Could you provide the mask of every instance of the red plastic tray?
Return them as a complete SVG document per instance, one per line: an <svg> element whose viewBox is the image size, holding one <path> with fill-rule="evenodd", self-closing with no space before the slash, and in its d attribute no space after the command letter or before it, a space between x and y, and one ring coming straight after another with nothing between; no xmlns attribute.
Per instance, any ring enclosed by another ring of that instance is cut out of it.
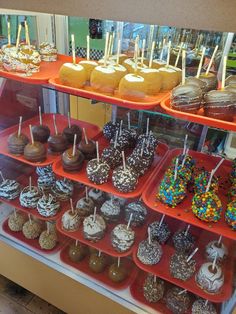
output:
<svg viewBox="0 0 236 314"><path fill-rule="evenodd" d="M62 249L63 247L68 241L64 236L59 233L57 233L58 239L58 244L51 250L45 250L40 247L38 240L38 238L36 239L29 239L25 238L25 237L21 231L19 232L14 232L9 229L8 224L8 217L3 223L2 227L5 232L11 236L15 238L24 244L26 244L32 248L37 251L42 252L46 254L50 254L55 253Z"/></svg>
<svg viewBox="0 0 236 314"><path fill-rule="evenodd" d="M133 254L133 259L137 266L146 272L151 273L172 283L197 295L201 297L209 300L216 303L224 302L230 298L232 291L233 272L234 258L234 241L224 238L223 243L228 247L229 255L223 265L223 269L225 277L225 282L220 292L216 294L210 294L205 292L195 283L195 274L188 280L184 282L178 279L172 277L169 270L170 258L175 252L174 248L171 244L171 240L168 240L167 244L162 246L163 250L163 255L159 263L155 265L145 265L138 260L137 256L138 244L135 247ZM204 255L205 247L209 242L213 240L217 240L217 237L213 233L203 230L202 231L197 228L193 227L191 229L191 233L195 236L196 240L195 247L199 247L199 251L195 254L194 258L197 263L197 271L203 263L206 262ZM178 224L173 219L172 222L168 221L171 231L178 230L183 224L182 222ZM147 237L147 231L145 238Z"/></svg>
<svg viewBox="0 0 236 314"><path fill-rule="evenodd" d="M156 197L157 190L163 177L165 172L170 165L173 158L182 153L182 149L175 149L170 151L162 166L157 168L151 179L145 189L142 195L143 199L147 206L156 211L165 214L174 218L179 219L188 223L218 234L231 239L235 240L236 234L226 223L224 219L224 213L227 203L227 194L229 186L228 177L231 170L231 162L226 160L223 163L217 171L215 176L220 176L220 186L218 194L223 204L223 210L220 221L213 223L208 223L200 220L192 213L191 206L192 198L194 194L187 192L187 196L184 201L174 208L172 208L160 202ZM196 167L204 167L209 171L213 169L219 161L219 157L215 157L194 151L189 151L189 153L196 161Z"/></svg>
<svg viewBox="0 0 236 314"><path fill-rule="evenodd" d="M11 79L25 83L32 84L47 84L49 79L58 75L59 70L63 63L68 62L72 62L72 57L58 54L58 57L57 61L53 62L48 62L42 61L40 67L40 71L36 73L34 73L30 76L26 76L25 74L22 74L14 72L8 72L2 69L0 69L0 76L6 78ZM82 59L78 58L77 61L81 60Z"/></svg>
<svg viewBox="0 0 236 314"><path fill-rule="evenodd" d="M60 253L60 257L63 262L73 267L89 276L93 279L95 279L106 285L111 288L118 290L124 289L128 287L135 279L138 273L138 269L131 259L125 258L121 259L121 264L122 262L125 267L129 275L125 280L119 283L112 282L109 278L108 275L108 268L107 266L104 272L97 274L91 271L88 265L89 260L89 256L85 257L82 261L77 263L70 260L68 253L69 246L65 246Z"/></svg>
<svg viewBox="0 0 236 314"><path fill-rule="evenodd" d="M145 298L143 294L143 288L144 282L148 274L144 272L140 271L138 275L131 285L130 287L130 291L133 298L138 301L150 307L160 313L165 314L171 314L172 312L167 308L165 304L164 297L159 301L155 303L148 302Z"/></svg>
<svg viewBox="0 0 236 314"><path fill-rule="evenodd" d="M161 101L161 106L166 112L168 114L176 118L177 118L205 125L216 128L219 128L232 131L236 131L236 114L234 117L234 121L232 122L225 121L204 116L203 108L199 110L198 114L195 114L183 112L175 110L170 107L170 99L171 98L167 97Z"/></svg>
<svg viewBox="0 0 236 314"><path fill-rule="evenodd" d="M139 227L132 227L132 228L135 232L135 239L134 243L130 249L128 251L124 252L117 252L112 246L111 242L111 238L110 236L113 229L117 224L121 223L128 224L124 221L125 220L121 218L120 222L116 223L107 223L107 228L105 234L103 238L97 242L93 242L85 239L83 233L83 223L80 224L79 230L71 232L67 231L65 231L62 227L61 219L58 219L56 223L57 230L68 237L81 242L87 245L103 252L111 256L118 257L123 257L131 255L133 251L136 244L140 242L140 241L143 237L146 231L145 223L143 226ZM152 214L149 210L147 217L147 222L152 218Z"/></svg>
<svg viewBox="0 0 236 314"><path fill-rule="evenodd" d="M95 92L90 88L92 87L88 87L84 89L79 89L63 85L58 77L49 79L49 83L55 87L58 91L78 96L96 100L99 101L127 108L140 110L141 109L152 109L159 105L161 101L169 95L169 92L162 92L155 96L146 96L144 101L137 102L135 101L127 100L120 98L119 97L117 92L116 94L116 91L114 96L109 96L101 93Z"/></svg>
<svg viewBox="0 0 236 314"><path fill-rule="evenodd" d="M10 134L18 131L18 125L15 125L0 132L0 138L1 142L0 149L0 153L25 163L29 164L33 166L43 166L51 164L61 156L53 155L48 153L46 161L38 163L31 162L26 160L23 155L19 156L16 156L8 152L8 148L7 141ZM74 119L71 119L71 123L76 124L82 127L86 128L88 138L92 139L100 133L100 129L96 126L89 123ZM30 139L29 128L29 124L35 125L39 125L39 116L34 117L34 118L27 120L22 123L22 133L26 134ZM57 114L56 117L58 132L62 132L64 128L68 126L68 122L67 117L59 114ZM53 114L43 114L42 116L43 120L43 124L47 125L51 129L51 134L55 134L53 123Z"/></svg>
<svg viewBox="0 0 236 314"><path fill-rule="evenodd" d="M65 202L60 202L61 207L60 209L55 216L49 217L45 217L39 214L39 213L36 209L26 208L21 206L20 202L19 197L13 200L8 200L4 198L0 198L1 201L8 204L17 209L28 214L31 214L37 218L41 220L48 221L54 221L62 217L63 212L69 208L70 208L70 203L69 201ZM23 188L29 185L29 176L22 176L18 178L17 177L17 182L19 182ZM37 177L36 173L34 173L30 176L32 176L32 185L37 186ZM81 193L81 191L75 189L74 194L77 198L78 193Z"/></svg>
<svg viewBox="0 0 236 314"><path fill-rule="evenodd" d="M135 190L131 192L127 193L122 193L115 189L111 183L111 172L108 182L100 185L93 184L87 177L86 168L86 161L81 171L74 173L70 173L63 170L62 164L61 160L57 160L53 165L53 170L56 174L67 178L84 184L103 191L109 193L125 198L134 198L140 196L145 186L152 175L153 171L156 166L160 164L168 151L168 147L166 144L160 143L157 148L157 153L155 157L154 161L150 169L144 175L139 178L139 182ZM108 142L103 136L99 136L95 139L99 142L100 153L106 147L108 146Z"/></svg>

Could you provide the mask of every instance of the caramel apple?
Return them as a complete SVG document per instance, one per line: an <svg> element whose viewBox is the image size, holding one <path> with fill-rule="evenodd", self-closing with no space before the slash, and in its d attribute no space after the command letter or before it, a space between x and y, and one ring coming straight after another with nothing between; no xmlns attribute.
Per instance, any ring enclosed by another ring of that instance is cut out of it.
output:
<svg viewBox="0 0 236 314"><path fill-rule="evenodd" d="M83 60L78 63L81 65L82 65L86 72L86 81L90 81L91 74L95 67L99 65L98 64L96 61L88 60Z"/></svg>
<svg viewBox="0 0 236 314"><path fill-rule="evenodd" d="M146 68L148 69L143 69L139 71L139 75L144 78L145 82L147 86L147 94L150 95L154 95L158 94L161 88L162 84L162 76L158 70L156 69Z"/></svg>
<svg viewBox="0 0 236 314"><path fill-rule="evenodd" d="M89 268L95 273L100 273L104 271L107 264L106 258L105 255L98 253L92 253L89 259Z"/></svg>
<svg viewBox="0 0 236 314"><path fill-rule="evenodd" d="M119 84L119 93L120 97L126 99L135 101L139 101L145 98L145 97L147 93L147 85L144 78L142 76L134 74L126 74L121 80Z"/></svg>
<svg viewBox="0 0 236 314"><path fill-rule="evenodd" d="M108 272L109 277L112 281L117 283L121 282L126 279L127 275L128 275L127 272L126 268L122 265L118 265L117 262L116 262L111 265L110 264L109 270L109 274Z"/></svg>
<svg viewBox="0 0 236 314"><path fill-rule="evenodd" d="M162 90L165 91L171 90L176 86L178 85L179 81L179 74L174 70L169 67L161 67L159 70L162 77Z"/></svg>
<svg viewBox="0 0 236 314"><path fill-rule="evenodd" d="M79 262L85 258L85 257L88 253L88 248L84 244L78 243L76 240L76 243L71 244L69 248L68 254L71 261L75 262Z"/></svg>
<svg viewBox="0 0 236 314"><path fill-rule="evenodd" d="M87 74L83 66L79 64L68 63L64 63L60 69L59 72L59 78L62 84L76 88L82 88L85 84L87 78Z"/></svg>

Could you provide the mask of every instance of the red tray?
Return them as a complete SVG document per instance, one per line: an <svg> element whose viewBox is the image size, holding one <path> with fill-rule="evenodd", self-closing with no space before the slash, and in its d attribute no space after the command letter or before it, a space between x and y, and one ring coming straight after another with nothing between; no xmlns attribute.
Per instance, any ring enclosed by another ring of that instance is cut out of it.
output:
<svg viewBox="0 0 236 314"><path fill-rule="evenodd" d="M41 220L48 221L54 221L62 217L63 212L69 208L70 208L70 203L69 201L65 202L60 202L61 207L57 214L51 217L45 217L39 214L38 210L36 209L26 208L20 205L19 197L13 200L8 200L4 198L0 198L1 201L8 204L17 209L28 214L30 214ZM19 182L23 188L29 185L29 176L22 176L18 178L17 177L17 182ZM37 177L36 173L34 173L30 176L32 176L32 185L37 186ZM76 196L80 193L82 192L78 190L74 192L74 196L76 193Z"/></svg>
<svg viewBox="0 0 236 314"><path fill-rule="evenodd" d="M192 213L191 206L192 198L194 194L187 192L187 196L183 202L178 205L174 208L172 208L162 203L156 199L156 193L165 172L170 165L173 158L179 154L182 153L182 149L175 149L170 151L167 157L162 164L162 166L157 168L151 179L145 189L142 195L143 199L147 206L156 211L197 226L201 228L218 234L231 239L235 240L236 233L227 225L224 219L224 211L226 207L227 203L227 196L226 196L229 186L228 177L231 170L231 162L226 160L225 160L216 173L216 175L221 177L220 182L220 186L218 194L222 202L223 206L223 212L221 218L218 222L214 223L208 223L200 220ZM212 170L220 160L219 158L194 151L189 151L189 153L196 161L196 167L205 167L208 171Z"/></svg>
<svg viewBox="0 0 236 314"><path fill-rule="evenodd" d="M142 192L147 182L150 178L156 166L160 164L165 156L168 150L168 146L166 144L160 143L157 148L157 153L151 168L147 171L145 175L139 178L139 182L135 190L131 192L127 193L122 193L115 189L111 183L111 174L107 183L101 184L102 185L97 185L93 183L87 178L86 167L86 161L81 171L74 173L64 172L62 165L61 160L57 160L53 165L53 170L56 174L61 176L84 184L103 191L109 193L125 198L135 198L139 196ZM95 138L99 141L99 145L100 153L108 144L107 140L102 136Z"/></svg>
<svg viewBox="0 0 236 314"><path fill-rule="evenodd" d="M170 99L171 98L167 97L161 101L161 106L166 112L168 114L176 118L177 118L189 121L196 123L205 125L216 128L219 128L236 132L236 114L234 117L234 121L232 122L225 121L204 116L203 108L199 110L198 114L193 114L179 111L175 110L170 107Z"/></svg>
<svg viewBox="0 0 236 314"><path fill-rule="evenodd" d="M223 243L228 247L229 255L225 261L223 267L225 278L225 282L220 292L216 294L210 294L205 292L195 283L195 274L188 280L184 282L178 279L172 277L169 271L170 258L175 252L174 247L170 245L171 241L169 240L166 244L162 246L163 250L163 255L160 262L158 264L150 266L151 265L145 265L138 260L137 256L138 244L135 247L133 254L133 259L137 266L146 272L151 273L174 284L195 294L203 298L211 301L217 303L223 302L227 300L231 297L232 289L233 274L234 256L234 242L231 240L223 238ZM197 240L195 246L199 248L199 251L195 254L194 258L197 263L196 269L198 270L202 264L206 261L204 255L205 247L210 241L218 239L213 233L205 231L206 230L201 231L197 228L192 228L191 233L195 236ZM171 225L172 229L178 230L182 223L178 226L173 220ZM147 238L147 232L146 235Z"/></svg>
<svg viewBox="0 0 236 314"><path fill-rule="evenodd" d="M109 278L108 275L108 267L106 267L105 271L101 273L97 274L91 271L89 267L88 266L89 256L85 257L82 261L77 263L70 260L68 253L69 246L65 246L60 253L60 259L65 263L73 267L89 276L93 279L95 279L106 285L111 288L118 290L121 290L127 288L135 279L138 273L138 269L132 261L132 260L127 258L123 258L121 261L127 270L129 275L125 280L119 283L112 282Z"/></svg>
<svg viewBox="0 0 236 314"><path fill-rule="evenodd" d="M114 227L119 223L121 223L128 224L124 221L123 217L121 217L120 222L116 223L107 223L107 228L105 234L105 235L102 239L97 242L93 242L85 239L83 235L83 224L81 223L79 230L72 232L67 231L62 228L61 219L58 219L56 223L57 230L68 237L81 242L87 245L103 252L111 256L118 257L122 257L131 255L134 249L135 245L136 244L140 242L140 241L143 237L146 231L146 224L153 216L153 214L149 211L147 215L147 221L143 226L139 227L132 227L132 228L135 232L135 241L133 245L128 251L124 252L118 252L112 247L110 234Z"/></svg>
<svg viewBox="0 0 236 314"><path fill-rule="evenodd" d="M58 73L61 66L66 62L72 62L72 57L58 54L58 58L57 61L53 62L48 62L42 61L40 67L40 71L36 73L34 73L30 76L26 76L25 74L22 74L14 72L8 72L2 69L0 69L0 76L6 78L11 79L25 83L32 84L47 84L49 79L53 77L58 76ZM79 58L77 58L77 61L82 60Z"/></svg>
<svg viewBox="0 0 236 314"><path fill-rule="evenodd" d="M1 145L0 146L0 153L25 163L35 166L45 166L51 164L61 156L53 155L48 153L46 161L38 163L31 162L26 160L23 155L19 156L16 156L8 152L7 140L10 134L18 131L18 125L15 125L0 132ZM100 129L96 126L89 123L74 119L71 119L71 123L76 124L82 127L86 128L88 138L93 138L100 134ZM39 125L39 120L38 116L34 117L34 118L27 120L22 123L22 133L26 134L30 139L29 128L29 124L35 125ZM64 128L68 126L68 122L67 117L59 114L57 114L56 117L58 132L62 132ZM43 114L42 116L44 124L50 128L52 134L54 134L53 118L53 114Z"/></svg>
<svg viewBox="0 0 236 314"><path fill-rule="evenodd" d="M51 250L45 250L40 247L38 240L38 238L36 239L29 239L25 238L25 237L21 231L19 232L14 232L9 229L8 224L8 217L3 223L2 227L4 232L15 238L24 244L26 244L35 250L45 254L50 254L55 253L62 249L63 247L68 241L64 236L59 233L57 234L58 238L58 244Z"/></svg>
<svg viewBox="0 0 236 314"><path fill-rule="evenodd" d="M169 92L164 92L152 97L150 96L146 96L144 101L137 102L135 101L127 100L120 98L119 97L117 92L116 94L116 91L114 96L109 96L101 93L95 92L90 88L92 87L88 87L84 89L79 89L63 85L58 77L54 77L49 80L49 83L55 87L58 91L78 96L96 100L99 101L127 108L140 110L141 109L152 109L159 105L161 101L169 95Z"/></svg>

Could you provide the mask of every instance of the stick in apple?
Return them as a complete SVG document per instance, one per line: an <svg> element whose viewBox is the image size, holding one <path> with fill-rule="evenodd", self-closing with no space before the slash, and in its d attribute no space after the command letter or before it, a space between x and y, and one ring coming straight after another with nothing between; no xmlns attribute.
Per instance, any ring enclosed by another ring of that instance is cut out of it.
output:
<svg viewBox="0 0 236 314"><path fill-rule="evenodd" d="M218 49L218 44L215 48L209 63L206 71L206 75L208 75L210 70L216 54Z"/></svg>
<svg viewBox="0 0 236 314"><path fill-rule="evenodd" d="M206 48L204 47L203 46L201 57L199 64L197 73L196 78L199 78L200 76L202 67L205 54L205 52Z"/></svg>

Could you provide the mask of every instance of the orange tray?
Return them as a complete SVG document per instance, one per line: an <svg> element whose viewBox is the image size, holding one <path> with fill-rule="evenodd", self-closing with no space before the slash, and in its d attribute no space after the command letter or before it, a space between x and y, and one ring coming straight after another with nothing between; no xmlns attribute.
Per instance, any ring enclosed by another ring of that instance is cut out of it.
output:
<svg viewBox="0 0 236 314"><path fill-rule="evenodd" d="M224 212L227 205L227 193L230 185L228 181L229 174L231 170L231 162L226 160L223 163L217 171L215 176L220 176L219 192L218 194L222 202L223 210L220 221L213 223L209 223L199 220L192 212L191 206L192 198L194 194L187 192L187 197L178 205L174 209L160 202L156 197L157 190L164 175L174 157L182 153L183 149L175 149L170 151L166 159L162 164L162 167L158 167L152 177L145 189L142 195L143 199L147 206L156 211L165 214L174 218L179 219L188 223L218 234L231 239L235 240L236 232L231 229L226 223L224 217ZM215 157L194 151L189 151L189 153L196 161L196 166L200 168L203 167L209 171L213 169L219 161L219 157Z"/></svg>
<svg viewBox="0 0 236 314"><path fill-rule="evenodd" d="M47 159L43 162L36 163L32 162L26 160L23 155L17 156L12 154L8 152L8 146L7 142L8 138L12 133L17 132L18 128L18 124L13 126L0 132L0 138L1 142L0 149L0 154L2 154L10 157L33 166L45 166L51 164L56 160L60 158L60 156L47 153ZM92 139L100 133L100 129L96 126L92 124L75 119L71 119L71 124L76 124L82 127L86 128L87 136ZM39 120L38 116L34 117L34 118L27 120L22 123L22 133L26 134L30 139L29 124L35 125L39 125ZM57 128L58 126L58 132L62 132L64 128L68 126L68 121L66 116L58 114L56 114ZM53 123L53 114L42 114L43 124L47 125L50 128L51 134L55 134Z"/></svg>
<svg viewBox="0 0 236 314"><path fill-rule="evenodd" d="M58 73L61 66L66 62L72 62L72 57L70 56L62 55L58 54L58 58L57 61L53 62L48 62L42 61L40 67L40 71L36 73L34 73L30 76L26 76L25 74L14 72L10 72L3 70L5 69L0 69L0 76L6 78L30 84L47 84L49 79L53 77L58 76ZM81 60L81 58L77 58L77 61Z"/></svg>
<svg viewBox="0 0 236 314"><path fill-rule="evenodd" d="M118 257L123 257L131 255L134 249L135 245L136 244L140 242L140 239L142 239L146 231L146 226L145 228L146 222L143 226L137 227L132 227L132 228L135 232L135 239L134 243L128 251L124 252L118 252L112 247L111 240L111 233L113 229L117 224L122 223L126 224L128 223L124 221L123 217L121 217L120 221L116 223L107 223L107 228L106 230L103 238L97 242L93 242L88 240L84 238L83 231L83 224L80 225L79 230L71 232L69 231L64 230L62 226L61 219L57 219L56 226L58 231L66 236L75 240L79 240L80 242L103 252L111 256ZM147 221L152 218L152 213L149 211L147 215ZM99 210L98 213L99 215Z"/></svg>
<svg viewBox="0 0 236 314"><path fill-rule="evenodd" d="M92 278L97 280L109 287L116 290L121 290L127 288L135 279L138 273L138 269L131 259L126 258L122 258L121 261L127 270L127 271L129 275L125 280L119 283L112 282L109 278L108 275L108 267L105 268L104 272L96 274L97 273L92 272L88 266L89 258L89 256L87 256L81 261L77 263L72 261L71 261L68 254L69 246L65 246L60 253L60 257L61 261L68 265L73 267L78 270L84 273Z"/></svg>
<svg viewBox="0 0 236 314"><path fill-rule="evenodd" d="M220 292L216 294L210 294L204 291L195 283L195 274L188 281L182 281L178 279L172 277L169 270L170 258L175 252L174 248L171 244L171 239L168 240L167 244L162 245L163 253L162 257L159 263L155 265L145 265L139 261L137 257L138 243L135 247L133 254L133 259L137 266L144 271L155 275L195 294L203 298L211 301L216 303L220 303L226 301L231 297L232 289L233 276L234 254L234 242L231 240L223 238L223 243L228 247L229 254L223 265L223 269L225 278L224 284ZM199 251L195 254L194 258L197 264L196 267L197 271L204 262L206 262L204 255L206 245L213 240L217 240L217 238L214 234L204 230L202 232L199 228L191 227L191 233L195 236L196 240L195 247L199 247ZM171 231L182 229L184 225L183 223L178 224L173 220L171 223L167 221ZM142 239L147 238L147 231L146 236Z"/></svg>
<svg viewBox="0 0 236 314"><path fill-rule="evenodd" d="M2 227L4 232L15 238L24 244L26 244L35 250L45 254L52 254L57 252L63 248L63 247L68 241L64 236L58 233L57 235L58 237L58 243L53 249L49 250L45 250L40 247L39 243L39 239L27 239L23 234L21 231L17 232L14 232L9 229L8 224L8 217L3 223Z"/></svg>
<svg viewBox="0 0 236 314"><path fill-rule="evenodd" d="M49 83L54 86L56 90L66 93L78 96L103 102L127 108L139 110L141 109L145 110L146 109L152 109L161 103L161 101L169 95L169 92L162 92L155 96L146 96L144 100L138 102L130 100L126 100L119 97L118 92L115 92L114 96L111 96L93 91L90 86L83 89L79 89L63 85L58 77L54 77L49 80Z"/></svg>
<svg viewBox="0 0 236 314"><path fill-rule="evenodd" d="M49 217L45 217L39 214L38 209L26 208L20 205L19 197L15 198L17 199L12 200L8 200L4 198L0 198L0 200L4 203L8 204L17 209L28 214L30 214L41 220L48 221L54 221L60 218L64 211L70 208L70 202L68 201L64 202L60 202L61 207L60 208L56 215ZM22 187L23 188L29 185L29 176L22 176L16 179L21 185ZM32 185L37 186L37 176L35 173L32 175ZM76 190L75 189L74 194L79 195L77 194L82 192L80 190Z"/></svg>
<svg viewBox="0 0 236 314"><path fill-rule="evenodd" d="M234 117L234 121L232 122L225 121L204 116L203 108L199 110L198 114L193 114L179 111L175 110L170 107L170 99L171 98L167 97L164 99L162 99L161 104L162 110L163 108L166 112L166 113L173 117L189 121L200 124L206 125L210 127L219 128L236 132L236 114Z"/></svg>
<svg viewBox="0 0 236 314"><path fill-rule="evenodd" d="M100 185L97 185L91 182L87 177L86 168L87 162L85 161L83 168L79 172L71 173L64 171L61 160L57 160L53 165L53 170L57 175L73 180L103 191L115 195L125 198L134 198L140 196L147 182L152 175L153 171L162 161L168 151L168 145L161 143L159 143L157 149L155 158L151 167L145 174L139 178L139 183L134 191L128 193L124 193L120 192L114 188L111 182L111 178L112 172L111 172L109 177L108 182ZM109 142L102 136L98 136L94 139L98 140L99 144L100 154L104 148L108 146Z"/></svg>

